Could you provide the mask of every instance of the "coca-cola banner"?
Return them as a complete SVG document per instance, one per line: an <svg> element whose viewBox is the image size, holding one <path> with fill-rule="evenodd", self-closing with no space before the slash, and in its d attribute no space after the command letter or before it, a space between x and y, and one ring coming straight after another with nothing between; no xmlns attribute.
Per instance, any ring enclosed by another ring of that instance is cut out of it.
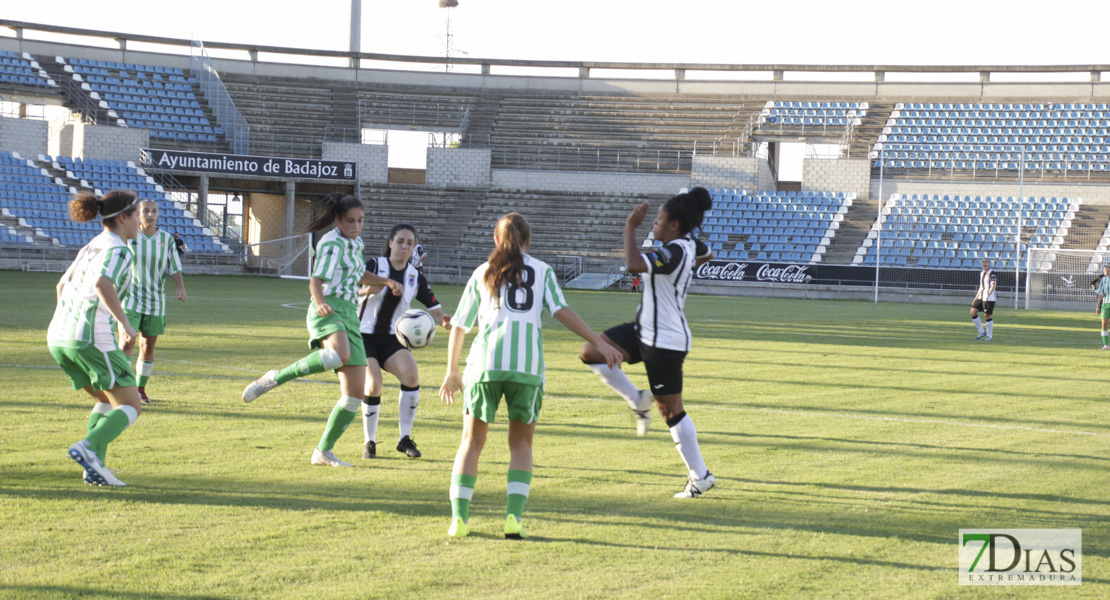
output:
<svg viewBox="0 0 1110 600"><path fill-rule="evenodd" d="M808 283L814 278L815 266L806 264L753 263L746 261L718 261L714 260L702 264L695 270L695 278L701 280L736 281L752 281L782 283Z"/></svg>

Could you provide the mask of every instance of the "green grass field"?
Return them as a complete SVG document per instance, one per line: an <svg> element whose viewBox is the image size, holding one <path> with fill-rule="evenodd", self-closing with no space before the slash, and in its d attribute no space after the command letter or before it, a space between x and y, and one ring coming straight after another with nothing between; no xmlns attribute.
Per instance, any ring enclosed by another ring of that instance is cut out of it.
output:
<svg viewBox="0 0 1110 600"><path fill-rule="evenodd" d="M1110 581L1110 431L1105 404L1110 383L1094 314L998 310L994 343L975 342L966 307L691 296L687 308L696 343L686 363L685 399L718 486L699 500L674 500L686 477L665 425L656 417L649 437L636 438L628 409L576 360L579 340L552 320L546 330L548 379L535 445L535 478L524 518L533 538L515 542L501 537L508 457L503 420L492 427L478 478L468 539L448 539L450 470L462 426L459 407L441 405L435 395L444 373L446 335L416 353L424 392L414 434L425 457L409 460L394 451L397 381L386 376L378 461L361 460L361 420L357 420L335 448L355 469L312 467L308 461L339 391L333 374L287 384L247 406L238 397L249 380L305 355L305 282L255 278L187 277L188 303L173 302L148 391L155 401L110 448L108 460L129 487L115 489L87 487L65 449L84 436L90 399L72 389L47 352L44 333L53 311L55 275L0 272L0 598L675 598L1106 598ZM1084 581L1081 587L975 587L958 585L957 561L959 528L1083 528ZM632 294L567 292L572 307L598 330L631 319L639 298ZM437 285L437 293L450 313L461 289ZM629 368L634 382L647 385L641 366Z"/></svg>

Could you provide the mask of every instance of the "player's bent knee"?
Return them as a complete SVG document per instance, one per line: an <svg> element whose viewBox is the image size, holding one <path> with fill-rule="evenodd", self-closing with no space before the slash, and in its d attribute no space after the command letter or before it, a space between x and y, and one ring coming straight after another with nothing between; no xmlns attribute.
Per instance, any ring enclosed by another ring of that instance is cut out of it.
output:
<svg viewBox="0 0 1110 600"><path fill-rule="evenodd" d="M344 365L349 358L349 350L343 353L342 349L338 351L333 349L323 349L321 352L321 358L323 366L329 370L337 369Z"/></svg>

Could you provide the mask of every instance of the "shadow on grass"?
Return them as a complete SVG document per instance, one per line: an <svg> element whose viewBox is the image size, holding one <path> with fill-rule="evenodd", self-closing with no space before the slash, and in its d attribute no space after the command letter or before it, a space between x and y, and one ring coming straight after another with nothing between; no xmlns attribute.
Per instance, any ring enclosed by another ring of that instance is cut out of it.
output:
<svg viewBox="0 0 1110 600"><path fill-rule="evenodd" d="M109 589L100 589L83 586L38 585L32 584L18 585L0 584L0 591L8 590L18 595L14 597L31 597L56 596L60 598L88 598L92 599L101 598L131 598L157 600L227 600L235 596L195 595L180 591L169 593L154 593L147 591L129 591Z"/></svg>

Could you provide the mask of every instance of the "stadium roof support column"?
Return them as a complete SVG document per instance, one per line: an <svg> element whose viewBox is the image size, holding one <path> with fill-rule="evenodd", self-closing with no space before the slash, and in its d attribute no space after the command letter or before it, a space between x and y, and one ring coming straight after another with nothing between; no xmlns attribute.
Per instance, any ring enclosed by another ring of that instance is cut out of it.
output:
<svg viewBox="0 0 1110 600"><path fill-rule="evenodd" d="M197 199L197 217L200 221L203 227L208 227L207 195L209 190L209 177L206 175L200 175L198 180Z"/></svg>
<svg viewBox="0 0 1110 600"><path fill-rule="evenodd" d="M290 179L285 181L285 212L284 235L286 239L284 243L284 256L292 256L295 250L292 236L294 236L294 221L296 185L294 180ZM292 266L293 265L289 264L282 268L282 275L290 275Z"/></svg>
<svg viewBox="0 0 1110 600"><path fill-rule="evenodd" d="M361 31L361 0L351 0L350 25L350 47L349 49L352 54L356 54L360 52ZM359 64L359 60L356 56L352 56L350 60L350 68L358 68Z"/></svg>

